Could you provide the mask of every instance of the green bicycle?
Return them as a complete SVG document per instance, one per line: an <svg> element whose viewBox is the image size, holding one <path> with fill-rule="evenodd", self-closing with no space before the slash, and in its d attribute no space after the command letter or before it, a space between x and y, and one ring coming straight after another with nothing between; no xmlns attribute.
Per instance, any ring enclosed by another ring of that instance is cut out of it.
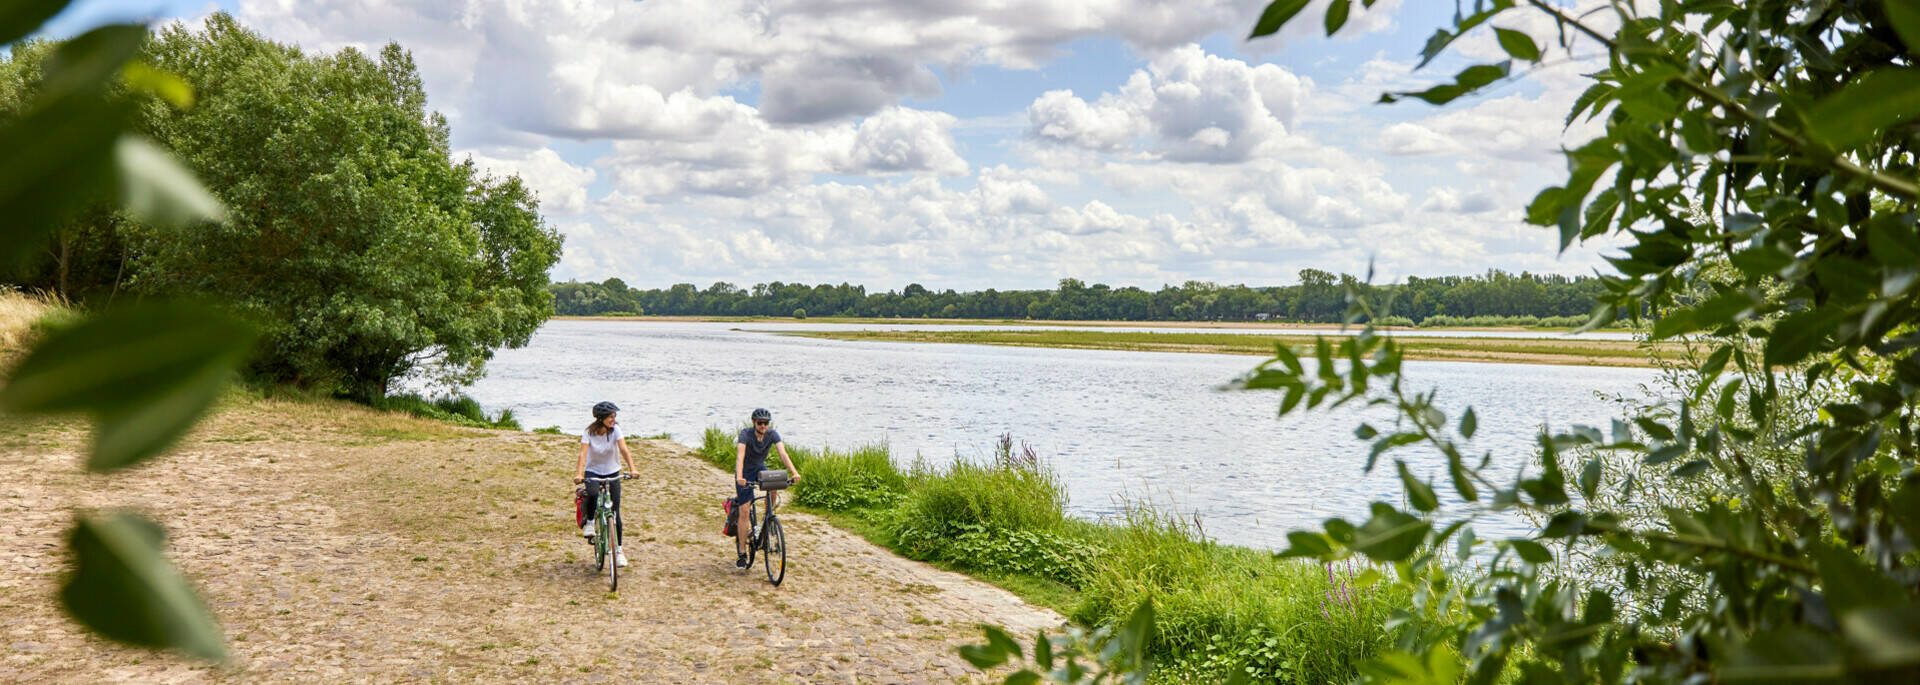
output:
<svg viewBox="0 0 1920 685"><path fill-rule="evenodd" d="M605 570L608 574L609 592L617 592L619 577L619 565L614 558L621 552L617 524L617 513L614 509L612 499L612 484L620 480L635 478L630 473L607 478L587 477L585 481L600 484L593 517L595 524L595 533L590 540L595 549L597 570Z"/></svg>

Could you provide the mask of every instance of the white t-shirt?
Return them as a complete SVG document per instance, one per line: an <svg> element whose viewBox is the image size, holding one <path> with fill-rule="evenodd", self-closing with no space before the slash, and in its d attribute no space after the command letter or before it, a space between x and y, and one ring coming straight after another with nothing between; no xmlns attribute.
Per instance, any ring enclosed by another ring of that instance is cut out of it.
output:
<svg viewBox="0 0 1920 685"><path fill-rule="evenodd" d="M585 470L589 472L609 476L622 470L619 450L622 437L621 430L617 426L610 429L606 434L598 436L593 435L590 430L583 432L580 442L588 447L588 452Z"/></svg>

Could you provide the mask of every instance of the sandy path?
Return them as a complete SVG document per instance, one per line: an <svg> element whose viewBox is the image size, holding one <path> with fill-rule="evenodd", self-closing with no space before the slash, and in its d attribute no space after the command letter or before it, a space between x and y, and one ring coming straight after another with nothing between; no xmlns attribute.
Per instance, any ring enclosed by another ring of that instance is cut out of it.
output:
<svg viewBox="0 0 1920 685"><path fill-rule="evenodd" d="M258 401L222 412L173 455L121 476L82 475L77 448L88 439L75 424L0 425L0 682L394 681L673 682L945 682L980 679L953 651L978 637L976 623L989 622L1027 631L1059 624L1060 617L992 586L901 558L803 513L783 513L790 550L787 582L774 589L756 565L749 574L732 569L732 543L719 535L718 503L730 480L672 442L645 442L635 450L644 479L626 485L630 566L615 597L591 566L590 549L571 528L570 486L565 483L576 438L467 430L336 407ZM234 655L229 666L208 666L88 638L60 614L52 599L66 562L63 539L75 507L135 506L168 528L173 558L200 586L226 629Z"/></svg>

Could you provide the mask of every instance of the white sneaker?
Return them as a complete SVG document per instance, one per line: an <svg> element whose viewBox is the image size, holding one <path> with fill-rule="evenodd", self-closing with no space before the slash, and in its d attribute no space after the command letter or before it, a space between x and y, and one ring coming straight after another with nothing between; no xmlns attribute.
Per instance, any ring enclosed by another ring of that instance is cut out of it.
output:
<svg viewBox="0 0 1920 685"><path fill-rule="evenodd" d="M616 566L623 568L628 566L628 562L623 551L616 551L615 558Z"/></svg>
<svg viewBox="0 0 1920 685"><path fill-rule="evenodd" d="M584 537L592 537L595 533L595 521L589 519L581 528L581 535Z"/></svg>

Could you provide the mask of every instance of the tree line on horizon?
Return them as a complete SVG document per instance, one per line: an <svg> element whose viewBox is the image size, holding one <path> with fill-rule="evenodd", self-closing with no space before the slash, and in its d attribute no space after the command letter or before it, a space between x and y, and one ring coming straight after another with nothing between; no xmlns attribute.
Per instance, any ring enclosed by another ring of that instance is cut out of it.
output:
<svg viewBox="0 0 1920 685"><path fill-rule="evenodd" d="M875 318L924 318L1179 321L1278 319L1307 322L1339 322L1347 312L1349 290L1376 302L1393 301L1382 320L1418 325L1422 322L1479 318L1584 320L1606 287L1598 278L1492 270L1477 276L1410 277L1402 284L1373 285L1349 275L1304 268L1296 285L1258 287L1191 281L1150 290L1063 278L1053 290L933 291L915 282L898 291L868 292L865 286L770 282L743 287L722 280L703 289L686 282L663 289L637 289L614 277L601 282L570 281L550 284L556 314L574 316L625 315L700 316L825 316Z"/></svg>

